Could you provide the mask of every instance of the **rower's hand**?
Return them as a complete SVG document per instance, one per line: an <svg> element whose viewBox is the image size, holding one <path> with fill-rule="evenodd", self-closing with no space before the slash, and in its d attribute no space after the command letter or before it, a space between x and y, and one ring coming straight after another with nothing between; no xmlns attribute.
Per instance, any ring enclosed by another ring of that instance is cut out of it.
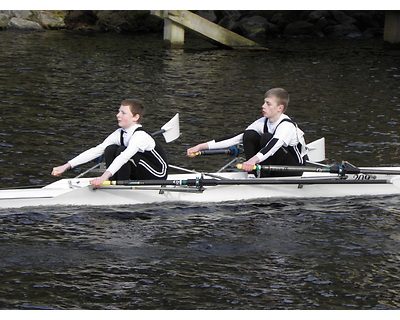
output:
<svg viewBox="0 0 400 320"><path fill-rule="evenodd" d="M195 157L197 156L199 151L208 149L208 144L206 143L201 143L191 148L187 149L187 156L190 157Z"/></svg>
<svg viewBox="0 0 400 320"><path fill-rule="evenodd" d="M102 177L97 177L90 181L90 183L93 187L98 188L102 186L103 186L103 182L107 180L108 179L106 179Z"/></svg>
<svg viewBox="0 0 400 320"><path fill-rule="evenodd" d="M241 169L247 172L249 172L253 171L255 166L259 161L258 157L255 156L253 157L247 161L241 164L239 164L241 167Z"/></svg>
<svg viewBox="0 0 400 320"><path fill-rule="evenodd" d="M196 154L200 151L195 148L189 148L191 149L187 149L187 156L190 157L195 157L199 154Z"/></svg>
<svg viewBox="0 0 400 320"><path fill-rule="evenodd" d="M68 163L61 166L55 167L54 167L51 173L51 175L55 176L59 176L69 169L70 169L71 166Z"/></svg>
<svg viewBox="0 0 400 320"><path fill-rule="evenodd" d="M256 165L252 164L247 164L246 162L238 165L238 167L239 165L241 169L247 172L250 172L254 170L254 166Z"/></svg>

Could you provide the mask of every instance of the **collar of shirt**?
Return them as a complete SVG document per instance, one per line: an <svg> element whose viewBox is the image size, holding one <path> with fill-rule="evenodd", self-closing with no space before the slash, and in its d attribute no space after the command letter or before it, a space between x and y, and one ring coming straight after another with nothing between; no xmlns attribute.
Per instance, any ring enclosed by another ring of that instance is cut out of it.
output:
<svg viewBox="0 0 400 320"><path fill-rule="evenodd" d="M278 120L276 122L272 123L268 120L267 119L267 123L268 131L271 133L273 133L275 130L277 126L283 119L288 118L290 117L286 116L288 115L282 114Z"/></svg>
<svg viewBox="0 0 400 320"><path fill-rule="evenodd" d="M130 138L133 134L137 128L142 127L142 125L140 124L136 124L131 127L127 129L122 129L121 127L121 131L123 139L124 145L128 145L126 143L128 142Z"/></svg>

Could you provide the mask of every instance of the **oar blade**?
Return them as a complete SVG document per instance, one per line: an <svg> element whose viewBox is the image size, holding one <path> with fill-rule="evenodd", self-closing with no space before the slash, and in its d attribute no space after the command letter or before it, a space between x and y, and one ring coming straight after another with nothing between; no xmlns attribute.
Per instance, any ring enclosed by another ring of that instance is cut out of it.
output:
<svg viewBox="0 0 400 320"><path fill-rule="evenodd" d="M325 160L325 139L324 137L319 139L308 144L307 143L309 161L312 162L320 162Z"/></svg>
<svg viewBox="0 0 400 320"><path fill-rule="evenodd" d="M171 142L177 139L180 135L179 115L179 113L178 113L160 129L164 130L163 135L167 143Z"/></svg>
<svg viewBox="0 0 400 320"><path fill-rule="evenodd" d="M391 179L391 183L396 187L400 189L400 177L396 177Z"/></svg>

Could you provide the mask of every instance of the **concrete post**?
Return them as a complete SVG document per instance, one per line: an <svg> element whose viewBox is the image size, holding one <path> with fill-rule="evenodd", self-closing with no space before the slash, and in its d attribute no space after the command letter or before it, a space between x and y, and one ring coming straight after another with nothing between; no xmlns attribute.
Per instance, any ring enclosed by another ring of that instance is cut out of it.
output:
<svg viewBox="0 0 400 320"><path fill-rule="evenodd" d="M266 50L267 49L256 43L205 19L187 10L170 10L166 11L154 10L150 13L163 19L164 19L164 42L172 48L181 47L184 45L184 33L186 28L210 40L214 43L218 43L223 46L235 48Z"/></svg>
<svg viewBox="0 0 400 320"><path fill-rule="evenodd" d="M400 11L387 11L385 16L384 37L384 43L386 48L395 49L400 49Z"/></svg>
<svg viewBox="0 0 400 320"><path fill-rule="evenodd" d="M184 45L185 31L183 27L172 21L168 19L164 19L164 44L166 47L173 48L182 48Z"/></svg>

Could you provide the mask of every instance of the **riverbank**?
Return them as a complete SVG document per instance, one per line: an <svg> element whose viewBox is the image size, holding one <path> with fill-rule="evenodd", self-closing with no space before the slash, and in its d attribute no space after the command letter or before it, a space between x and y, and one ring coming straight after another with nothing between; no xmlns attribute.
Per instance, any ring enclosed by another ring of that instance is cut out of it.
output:
<svg viewBox="0 0 400 320"><path fill-rule="evenodd" d="M305 37L336 38L340 37L351 38L365 38L382 37L383 34L385 11L349 11L319 10L315 11L307 10L288 10L284 11L274 10L270 11L266 10L259 11L249 10L244 11L230 10L193 11L203 17L228 29L251 39L260 40L272 37ZM58 29L64 29L83 32L114 32L123 33L163 32L163 20L151 15L149 11L125 10L120 11L106 10L74 10L70 11L54 10L0 10L0 30L11 31L36 32Z"/></svg>

